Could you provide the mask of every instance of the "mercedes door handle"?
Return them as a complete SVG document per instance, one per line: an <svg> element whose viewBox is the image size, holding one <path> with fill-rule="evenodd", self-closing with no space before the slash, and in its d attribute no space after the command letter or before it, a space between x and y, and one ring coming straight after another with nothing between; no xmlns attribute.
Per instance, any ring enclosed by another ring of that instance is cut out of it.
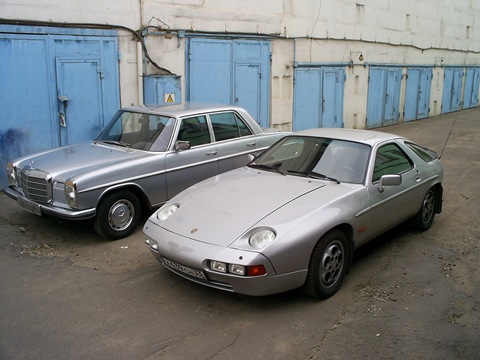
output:
<svg viewBox="0 0 480 360"><path fill-rule="evenodd" d="M250 143L245 144L248 146L256 146L256 142L252 142Z"/></svg>
<svg viewBox="0 0 480 360"><path fill-rule="evenodd" d="M208 153L206 153L207 157L209 155L216 155L218 151L212 151Z"/></svg>

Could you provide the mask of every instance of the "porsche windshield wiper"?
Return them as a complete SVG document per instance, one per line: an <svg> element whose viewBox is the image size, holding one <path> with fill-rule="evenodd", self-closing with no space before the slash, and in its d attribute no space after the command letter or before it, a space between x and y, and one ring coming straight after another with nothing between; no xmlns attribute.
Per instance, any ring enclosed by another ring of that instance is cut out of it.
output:
<svg viewBox="0 0 480 360"><path fill-rule="evenodd" d="M332 177L326 176L326 175L311 171L307 173L307 176L312 178L319 179L325 179L329 180L338 184L340 184L340 181Z"/></svg>
<svg viewBox="0 0 480 360"><path fill-rule="evenodd" d="M287 173L289 173L301 175L312 178L317 179L325 180L325 179L329 180L338 184L340 184L340 183L337 179L330 177L326 176L326 175L311 171L307 172L298 171L292 170L288 170Z"/></svg>
<svg viewBox="0 0 480 360"><path fill-rule="evenodd" d="M282 174L282 175L286 175L287 174L276 167L271 166L263 164L258 164L252 163L247 166L258 169L275 172Z"/></svg>

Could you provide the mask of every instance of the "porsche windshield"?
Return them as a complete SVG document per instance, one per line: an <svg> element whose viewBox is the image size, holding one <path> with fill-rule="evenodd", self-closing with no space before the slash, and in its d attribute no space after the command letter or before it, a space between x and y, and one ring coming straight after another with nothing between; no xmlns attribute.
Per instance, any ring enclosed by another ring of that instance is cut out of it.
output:
<svg viewBox="0 0 480 360"><path fill-rule="evenodd" d="M360 184L364 182L370 150L370 147L364 144L342 140L315 137L295 136L290 136L284 138L269 149L251 164L252 167L261 168L272 171L277 171L283 174L289 174L299 176L314 176L320 178L326 178L334 181Z"/></svg>
<svg viewBox="0 0 480 360"><path fill-rule="evenodd" d="M95 139L95 141L142 150L160 152L166 151L169 146L175 123L175 119L158 115L123 111L119 111L112 120L101 132Z"/></svg>

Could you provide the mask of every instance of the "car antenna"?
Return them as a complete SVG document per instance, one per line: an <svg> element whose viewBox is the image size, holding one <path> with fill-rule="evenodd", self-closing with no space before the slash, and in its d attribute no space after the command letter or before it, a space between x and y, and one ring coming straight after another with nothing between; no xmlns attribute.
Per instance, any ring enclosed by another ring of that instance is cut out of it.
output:
<svg viewBox="0 0 480 360"><path fill-rule="evenodd" d="M454 121L450 129L450 130L446 139L443 147L440 154L439 159L441 159L443 155L443 153L445 149L449 139L452 133L453 128L455 125L456 121L458 117L457 114L454 119Z"/></svg>

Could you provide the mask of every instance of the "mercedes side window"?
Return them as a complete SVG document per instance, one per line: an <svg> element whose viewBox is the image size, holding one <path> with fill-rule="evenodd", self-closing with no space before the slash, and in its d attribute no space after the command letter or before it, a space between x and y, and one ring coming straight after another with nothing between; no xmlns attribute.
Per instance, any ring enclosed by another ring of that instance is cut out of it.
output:
<svg viewBox="0 0 480 360"><path fill-rule="evenodd" d="M205 116L195 116L197 117L186 118L182 119L177 140L184 141L188 141L191 147L204 144L210 143L210 135L207 123Z"/></svg>
<svg viewBox="0 0 480 360"><path fill-rule="evenodd" d="M378 149L375 160L373 179L373 182L380 181L381 176L385 175L400 174L404 172L413 168L413 163L403 151L395 144L391 143L383 146Z"/></svg>
<svg viewBox="0 0 480 360"><path fill-rule="evenodd" d="M250 129L246 125L235 113L231 112L225 112L227 113L212 114L210 117L216 141L219 141L251 135L252 133Z"/></svg>

